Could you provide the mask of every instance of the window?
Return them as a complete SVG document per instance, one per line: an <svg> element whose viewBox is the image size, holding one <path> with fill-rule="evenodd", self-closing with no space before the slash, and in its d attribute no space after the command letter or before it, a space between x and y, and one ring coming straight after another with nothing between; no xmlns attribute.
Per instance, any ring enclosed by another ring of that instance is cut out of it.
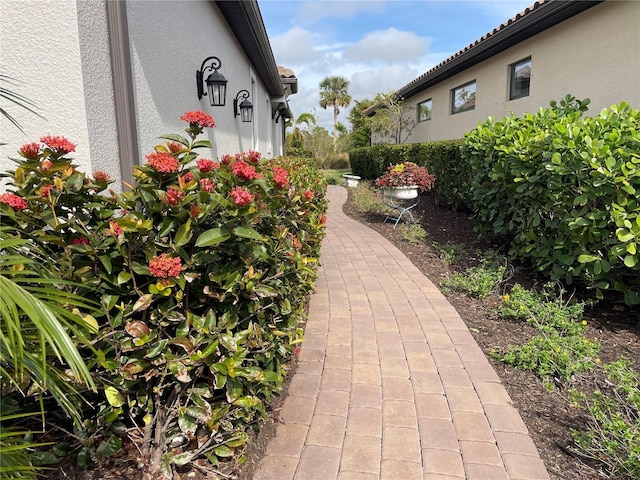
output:
<svg viewBox="0 0 640 480"><path fill-rule="evenodd" d="M510 94L509 99L512 100L524 97L529 96L530 88L531 64L531 58L527 58L511 65L510 68Z"/></svg>
<svg viewBox="0 0 640 480"><path fill-rule="evenodd" d="M475 109L476 91L476 80L468 83L452 90L452 102L451 113L454 114Z"/></svg>
<svg viewBox="0 0 640 480"><path fill-rule="evenodd" d="M432 98L422 102L418 104L418 122L422 122L431 119L432 105Z"/></svg>

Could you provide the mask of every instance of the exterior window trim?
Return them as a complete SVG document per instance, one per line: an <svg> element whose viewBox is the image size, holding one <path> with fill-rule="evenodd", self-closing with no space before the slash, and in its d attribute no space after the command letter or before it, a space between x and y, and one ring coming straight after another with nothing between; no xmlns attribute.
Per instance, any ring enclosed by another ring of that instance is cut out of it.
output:
<svg viewBox="0 0 640 480"><path fill-rule="evenodd" d="M531 82L530 84L531 78L529 78L529 85L526 93L515 95L513 94L514 90L515 74L515 70L517 66L527 63L529 63L530 71L531 75L531 70L532 56L527 56L529 57L524 58L509 65L509 101L530 96Z"/></svg>
<svg viewBox="0 0 640 480"><path fill-rule="evenodd" d="M451 89L451 100L450 104L451 108L450 111L452 115L465 112L470 111L475 109L475 104L477 88L477 81L478 80L474 79L470 81L460 85ZM473 106L465 108L461 108L456 110L455 105L456 95L456 91L462 90L464 88L472 85L475 87L473 92L474 98Z"/></svg>
<svg viewBox="0 0 640 480"><path fill-rule="evenodd" d="M418 123L419 123L431 120L432 116L432 98L428 99L418 103L417 108ZM421 107L423 104L427 104L428 103L429 105L429 113L427 118L421 119Z"/></svg>

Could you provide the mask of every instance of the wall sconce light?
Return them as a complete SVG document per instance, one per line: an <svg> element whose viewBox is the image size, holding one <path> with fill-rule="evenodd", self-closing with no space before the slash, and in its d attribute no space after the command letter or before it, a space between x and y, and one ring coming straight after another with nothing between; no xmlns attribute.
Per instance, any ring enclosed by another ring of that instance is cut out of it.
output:
<svg viewBox="0 0 640 480"><path fill-rule="evenodd" d="M228 82L223 75L218 72L218 70L221 66L221 62L216 56L212 56L205 59L202 64L201 69L196 72L196 76L198 97L199 101L204 96L209 95L210 106L224 106L226 97L226 87ZM205 72L207 69L213 72L205 79L208 93L204 91L203 77ZM211 59L211 65L204 66L210 61Z"/></svg>
<svg viewBox="0 0 640 480"><path fill-rule="evenodd" d="M246 90L239 91L234 100L234 117L240 115L242 122L249 123L247 122L252 122L253 112L253 107L252 103L248 99L250 93ZM240 98L244 99L239 103Z"/></svg>

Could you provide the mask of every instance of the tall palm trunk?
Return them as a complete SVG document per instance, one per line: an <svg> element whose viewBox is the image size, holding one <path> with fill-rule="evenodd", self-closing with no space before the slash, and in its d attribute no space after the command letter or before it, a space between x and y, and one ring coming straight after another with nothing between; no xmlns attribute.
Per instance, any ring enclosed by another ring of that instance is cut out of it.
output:
<svg viewBox="0 0 640 480"><path fill-rule="evenodd" d="M337 145L337 118L339 111L339 105L337 99L334 104L333 121L333 142L334 152L336 151Z"/></svg>

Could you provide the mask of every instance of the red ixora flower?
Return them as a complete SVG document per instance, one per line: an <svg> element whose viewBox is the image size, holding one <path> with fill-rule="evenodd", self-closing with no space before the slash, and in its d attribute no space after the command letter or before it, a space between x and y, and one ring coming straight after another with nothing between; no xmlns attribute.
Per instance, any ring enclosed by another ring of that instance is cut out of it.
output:
<svg viewBox="0 0 640 480"><path fill-rule="evenodd" d="M34 143L25 144L20 148L19 152L26 158L33 159L37 158L40 152L40 145L34 142Z"/></svg>
<svg viewBox="0 0 640 480"><path fill-rule="evenodd" d="M20 211L26 209L28 206L25 200L21 197L13 193L4 193L0 195L0 202L4 203L8 205L15 211Z"/></svg>
<svg viewBox="0 0 640 480"><path fill-rule="evenodd" d="M224 165L228 165L234 161L235 161L236 157L228 154L224 154L221 158L221 163Z"/></svg>
<svg viewBox="0 0 640 480"><path fill-rule="evenodd" d="M87 238L83 237L76 237L71 240L71 245L78 245L85 244L89 244L89 242Z"/></svg>
<svg viewBox="0 0 640 480"><path fill-rule="evenodd" d="M305 199L309 201L313 199L315 194L314 193L312 190L306 189L303 194L305 198Z"/></svg>
<svg viewBox="0 0 640 480"><path fill-rule="evenodd" d="M196 124L199 128L203 128L207 127L211 128L216 127L213 118L208 114L202 111L189 111L184 114L180 119L186 121L191 125Z"/></svg>
<svg viewBox="0 0 640 480"><path fill-rule="evenodd" d="M323 214L320 219L320 225L325 225L327 220L327 216Z"/></svg>
<svg viewBox="0 0 640 480"><path fill-rule="evenodd" d="M185 268L181 264L181 259L178 257L168 257L166 253L164 253L159 256L154 256L152 260L150 260L148 265L151 275L156 277L165 279L170 277L177 278L180 276L181 271Z"/></svg>
<svg viewBox="0 0 640 480"><path fill-rule="evenodd" d="M118 236L124 232L117 222L113 221L115 222L110 222L109 227L110 225L110 233L114 235L114 236Z"/></svg>
<svg viewBox="0 0 640 480"><path fill-rule="evenodd" d="M188 183L194 180L194 176L192 172L188 172L182 176L182 180L184 183Z"/></svg>
<svg viewBox="0 0 640 480"><path fill-rule="evenodd" d="M204 178L199 181L200 187L202 191L208 192L212 192L215 190L216 184L209 179L208 178Z"/></svg>
<svg viewBox="0 0 640 480"><path fill-rule="evenodd" d="M46 199L48 199L51 190L55 190L56 187L53 185L45 185L44 187L43 185L41 192L41 196Z"/></svg>
<svg viewBox="0 0 640 480"><path fill-rule="evenodd" d="M196 164L201 173L206 173L214 169L219 169L220 167L220 163L209 159L200 159L196 161Z"/></svg>
<svg viewBox="0 0 640 480"><path fill-rule="evenodd" d="M177 142L168 142L167 146L170 151L175 154L182 150L183 146L183 145Z"/></svg>
<svg viewBox="0 0 640 480"><path fill-rule="evenodd" d="M65 138L61 136L56 136L46 135L39 140L52 150L54 150L57 154L62 155L75 151L76 145L71 142Z"/></svg>
<svg viewBox="0 0 640 480"><path fill-rule="evenodd" d="M241 207L247 205L253 201L255 197L247 190L241 187L234 187L231 191L229 195L234 200L235 204Z"/></svg>
<svg viewBox="0 0 640 480"><path fill-rule="evenodd" d="M261 153L256 151L250 150L249 151L246 155L247 160L252 163L258 163L261 158Z"/></svg>
<svg viewBox="0 0 640 480"><path fill-rule="evenodd" d="M103 171L99 170L94 172L93 173L94 180L98 182L106 182L110 181L111 178L109 174Z"/></svg>
<svg viewBox="0 0 640 480"><path fill-rule="evenodd" d="M247 152L243 152L236 155L235 158L236 160L240 160L251 163L258 163L261 158L261 153L256 151L250 150Z"/></svg>
<svg viewBox="0 0 640 480"><path fill-rule="evenodd" d="M173 173L178 171L180 165L177 159L165 152L152 152L146 156L149 165L159 172L164 173Z"/></svg>
<svg viewBox="0 0 640 480"><path fill-rule="evenodd" d="M192 218L196 218L199 214L201 210L201 208L200 204L192 204L190 207L190 214Z"/></svg>
<svg viewBox="0 0 640 480"><path fill-rule="evenodd" d="M49 159L45 159L44 161L43 159L41 166L40 165L40 170L43 172L48 171L53 165L53 164Z"/></svg>
<svg viewBox="0 0 640 480"><path fill-rule="evenodd" d="M251 180L255 179L258 175L254 167L250 166L246 162L242 160L238 160L232 165L232 169L233 173L243 180Z"/></svg>
<svg viewBox="0 0 640 480"><path fill-rule="evenodd" d="M276 184L279 188L289 188L289 180L288 182L289 174L286 169L279 167L273 167L273 174L274 180Z"/></svg>
<svg viewBox="0 0 640 480"><path fill-rule="evenodd" d="M180 190L176 188L170 188L166 191L166 195L165 202L171 205L175 205L179 203L183 198L184 197L184 193Z"/></svg>

